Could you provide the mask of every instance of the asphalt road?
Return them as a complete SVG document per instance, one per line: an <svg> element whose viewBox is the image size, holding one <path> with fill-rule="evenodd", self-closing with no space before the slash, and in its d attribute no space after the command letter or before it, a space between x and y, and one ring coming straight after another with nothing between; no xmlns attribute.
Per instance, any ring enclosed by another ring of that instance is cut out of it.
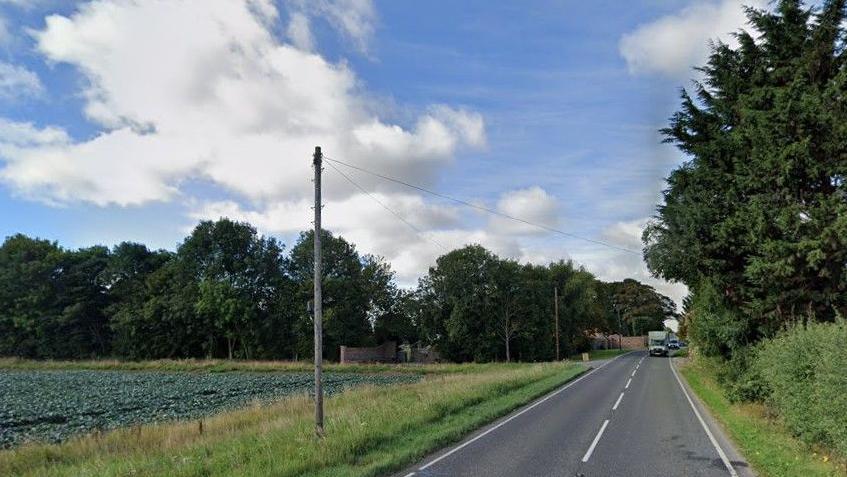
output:
<svg viewBox="0 0 847 477"><path fill-rule="evenodd" d="M586 476L708 476L751 475L747 466L693 396L688 396L675 375L669 358L650 357L644 352L633 352L609 361L595 363L595 369L541 399L473 434L460 443L437 452L397 475L401 477L448 476Z"/></svg>

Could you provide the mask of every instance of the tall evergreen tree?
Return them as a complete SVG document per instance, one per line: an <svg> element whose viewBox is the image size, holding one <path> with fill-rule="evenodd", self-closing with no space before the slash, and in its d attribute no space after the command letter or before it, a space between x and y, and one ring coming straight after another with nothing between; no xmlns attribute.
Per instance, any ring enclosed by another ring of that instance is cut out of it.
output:
<svg viewBox="0 0 847 477"><path fill-rule="evenodd" d="M809 319L828 320L847 310L845 268L847 257L847 74L845 67L845 1L827 0L818 10L804 8L801 1L781 0L772 11L747 9L751 32L738 32L738 48L717 44L692 95L682 92L682 106L662 133L688 155L687 163L671 173L657 217L644 232L646 261L655 275L687 284L695 293L707 293L711 306L737 316L728 323L733 332L713 334L732 338L726 350L774 333L788 322ZM710 314L692 320L691 327L710 326Z"/></svg>

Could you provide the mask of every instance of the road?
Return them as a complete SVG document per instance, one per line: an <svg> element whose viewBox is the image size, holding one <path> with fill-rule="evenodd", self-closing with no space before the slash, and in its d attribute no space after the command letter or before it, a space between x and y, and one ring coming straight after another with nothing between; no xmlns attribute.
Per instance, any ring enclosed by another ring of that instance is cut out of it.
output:
<svg viewBox="0 0 847 477"><path fill-rule="evenodd" d="M746 464L695 399L678 379L668 358L650 357L639 351L620 356L613 360L594 363L593 370L550 394L473 434L460 443L437 452L397 475L403 477L449 476L578 476L705 476L752 475Z"/></svg>

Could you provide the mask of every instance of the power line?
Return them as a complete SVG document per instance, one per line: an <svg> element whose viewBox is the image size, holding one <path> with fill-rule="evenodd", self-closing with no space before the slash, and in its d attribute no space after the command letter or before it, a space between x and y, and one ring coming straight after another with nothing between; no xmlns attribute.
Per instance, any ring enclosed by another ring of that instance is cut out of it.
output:
<svg viewBox="0 0 847 477"><path fill-rule="evenodd" d="M381 201L346 174L336 167L331 161L327 163L337 172L348 181L364 193L378 204L420 235L424 239L428 240L438 246L446 252L450 250L449 249L433 238L429 236L422 230L407 220L397 212ZM329 159L324 156L324 159Z"/></svg>
<svg viewBox="0 0 847 477"><path fill-rule="evenodd" d="M618 250L639 255L640 256L641 252L607 243L602 241L589 238L578 235L516 217L463 200L459 199L419 186L347 163L342 161L324 156L327 161L330 161L330 165L336 163L355 170L392 182L447 200L494 215L535 227L554 233Z"/></svg>

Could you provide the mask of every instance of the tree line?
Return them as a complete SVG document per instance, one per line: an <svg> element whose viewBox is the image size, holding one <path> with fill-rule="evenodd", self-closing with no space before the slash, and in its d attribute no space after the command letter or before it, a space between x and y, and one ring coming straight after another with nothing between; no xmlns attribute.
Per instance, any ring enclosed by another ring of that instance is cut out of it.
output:
<svg viewBox="0 0 847 477"><path fill-rule="evenodd" d="M131 359L176 358L308 359L313 351L312 319L307 306L313 295L313 232L303 232L289 251L275 238L262 236L249 224L223 219L201 222L174 252L148 249L144 244L125 242L110 248L101 245L69 251L55 242L19 235L8 237L0 247L0 355L60 359L115 357ZM661 321L675 313L674 302L633 279L606 284L572 262L557 262L544 267L502 259L477 244L443 254L413 290L399 287L389 263L379 257L360 253L346 239L323 232L324 343L327 359L338 359L339 345L368 346L389 340L435 346L445 358L458 361L543 360L554 359L553 289L558 287L560 345L562 357L587 348L589 333L638 333L661 326Z"/></svg>
<svg viewBox="0 0 847 477"><path fill-rule="evenodd" d="M830 322L847 311L847 151L847 61L844 1L828 1L815 8L804 7L801 1L781 0L770 10L747 9L750 31L737 32L738 47L716 43L707 64L698 69L703 76L691 95L683 90L681 107L663 131L667 142L677 145L688 160L670 174L657 216L644 233L646 262L656 276L686 284L691 291L688 329L706 354L730 358L744 354L748 345L774 336L790 325L815 321Z"/></svg>

